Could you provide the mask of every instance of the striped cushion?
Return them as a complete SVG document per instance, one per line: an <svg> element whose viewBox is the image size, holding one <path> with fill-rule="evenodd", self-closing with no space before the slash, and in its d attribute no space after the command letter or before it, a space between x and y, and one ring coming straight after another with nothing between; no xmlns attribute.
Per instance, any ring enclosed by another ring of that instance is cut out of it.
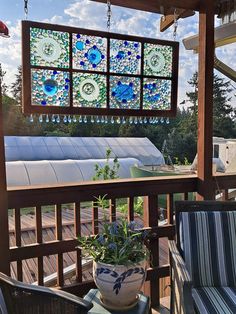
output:
<svg viewBox="0 0 236 314"><path fill-rule="evenodd" d="M193 289L192 294L193 296L196 313L205 314L236 314L236 288L224 287L203 287L201 288L197 288Z"/></svg>
<svg viewBox="0 0 236 314"><path fill-rule="evenodd" d="M207 212L184 212L180 213L180 242L184 259L188 270L193 281L195 287L212 286L236 286L236 211L229 211L219 212L209 211Z"/></svg>
<svg viewBox="0 0 236 314"><path fill-rule="evenodd" d="M8 313L5 302L4 298L1 287L0 290L0 313L3 314L8 314Z"/></svg>

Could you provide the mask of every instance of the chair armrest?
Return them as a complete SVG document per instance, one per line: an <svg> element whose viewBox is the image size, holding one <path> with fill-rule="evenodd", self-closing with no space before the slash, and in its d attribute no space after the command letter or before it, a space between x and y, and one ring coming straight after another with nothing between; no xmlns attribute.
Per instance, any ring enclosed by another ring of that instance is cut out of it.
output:
<svg viewBox="0 0 236 314"><path fill-rule="evenodd" d="M92 303L85 300L72 294L65 292L66 291L40 286L36 286L29 284L23 283L13 279L1 273L0 277L7 285L11 291L12 303L15 303L16 307L20 302L21 306L31 307L31 310L34 306L36 308L39 304L36 303L44 303L44 307L47 302L50 308L50 303L56 301L57 303L57 309L68 306L71 308L71 312L75 311L77 313L86 313L93 307ZM45 313L49 313L46 311L45 309ZM24 313L28 313L26 310Z"/></svg>
<svg viewBox="0 0 236 314"><path fill-rule="evenodd" d="M193 306L192 291L192 287L193 285L189 274L184 261L177 248L175 241L171 240L172 241L168 241L170 253L171 275L171 285L172 289L171 294L171 305L173 313L184 314L190 314L195 313Z"/></svg>

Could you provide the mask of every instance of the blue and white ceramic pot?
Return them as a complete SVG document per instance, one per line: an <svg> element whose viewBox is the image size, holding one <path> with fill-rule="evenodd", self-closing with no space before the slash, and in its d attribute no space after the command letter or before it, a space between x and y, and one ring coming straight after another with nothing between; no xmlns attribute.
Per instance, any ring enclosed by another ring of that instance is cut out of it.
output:
<svg viewBox="0 0 236 314"><path fill-rule="evenodd" d="M145 280L146 276L146 259L134 265L124 266L126 265L112 265L99 262L93 262L93 272L94 280L101 294L101 301L107 308L114 309L127 309L133 306L137 303L138 299L138 294Z"/></svg>

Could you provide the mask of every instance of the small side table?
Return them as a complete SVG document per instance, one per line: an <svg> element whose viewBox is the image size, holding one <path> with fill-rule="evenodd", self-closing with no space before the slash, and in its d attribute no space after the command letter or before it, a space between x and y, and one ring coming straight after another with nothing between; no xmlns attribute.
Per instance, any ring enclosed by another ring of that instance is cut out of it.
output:
<svg viewBox="0 0 236 314"><path fill-rule="evenodd" d="M84 298L86 300L93 303L93 308L87 313L92 314L121 314L125 313L126 314L149 314L150 310L149 297L146 296L142 294L139 294L139 300L138 302L133 308L126 311L117 311L111 310L104 308L100 301L100 292L96 289L91 289L88 293Z"/></svg>

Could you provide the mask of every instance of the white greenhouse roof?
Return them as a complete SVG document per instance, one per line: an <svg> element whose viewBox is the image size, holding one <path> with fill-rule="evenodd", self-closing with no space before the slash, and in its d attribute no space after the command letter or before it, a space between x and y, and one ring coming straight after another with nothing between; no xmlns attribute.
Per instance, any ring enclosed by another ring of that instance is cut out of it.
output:
<svg viewBox="0 0 236 314"><path fill-rule="evenodd" d="M25 161L18 161L6 162L7 184L8 187L13 186L26 186L60 184L74 182L88 181L92 179L95 174L95 165L104 166L106 160L104 159L99 160L57 160ZM142 165L137 159L131 158L120 158L119 161L120 167L118 173L119 178L130 178L130 167L134 165ZM112 160L110 164L112 167Z"/></svg>
<svg viewBox="0 0 236 314"><path fill-rule="evenodd" d="M119 178L130 178L130 167L136 165L158 165L164 163L164 158L158 149L146 138L132 138L98 137L37 137L15 136L5 136L5 143L7 183L8 187L13 186L25 186L59 184L74 182L88 181L92 179L95 174L95 165L98 164L103 167L106 161L106 151L109 147L112 151L112 157L118 156L120 167L118 172ZM111 167L113 164L113 157L110 160Z"/></svg>
<svg viewBox="0 0 236 314"><path fill-rule="evenodd" d="M107 137L41 137L19 136L5 136L5 149L6 161L20 161L55 160L65 160L70 159L77 160L98 159L102 159L106 157L106 151L109 147L117 158L135 158L145 165L157 165L164 164L164 159L161 153L152 143L148 138L129 138Z"/></svg>

